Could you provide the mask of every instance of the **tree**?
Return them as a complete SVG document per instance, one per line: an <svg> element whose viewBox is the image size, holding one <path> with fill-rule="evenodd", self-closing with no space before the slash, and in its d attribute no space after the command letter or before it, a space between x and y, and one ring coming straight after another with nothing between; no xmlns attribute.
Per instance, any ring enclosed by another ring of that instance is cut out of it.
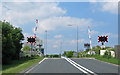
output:
<svg viewBox="0 0 120 75"><path fill-rule="evenodd" d="M66 56L69 58L73 57L73 53L75 53L75 51L68 51Z"/></svg>
<svg viewBox="0 0 120 75"><path fill-rule="evenodd" d="M22 33L22 29L20 28L14 28L12 31L13 42L15 46L16 50L15 48L15 57L12 58L15 59L19 59L19 54L21 50L22 46L23 43L20 41L24 40L24 37Z"/></svg>
<svg viewBox="0 0 120 75"><path fill-rule="evenodd" d="M30 51L30 47L28 46L23 46L25 47L21 50L24 51Z"/></svg>
<svg viewBox="0 0 120 75"><path fill-rule="evenodd" d="M2 55L3 61L2 59L4 65L5 64L10 63L10 61L12 57L15 53L15 49L14 51L15 47L12 39L11 29L12 31L12 27L9 23L5 22L7 23L3 22L2 23Z"/></svg>
<svg viewBox="0 0 120 75"><path fill-rule="evenodd" d="M2 27L2 63L5 64L9 64L11 60L16 59L14 60L19 59L19 54L21 50L22 46L22 42L20 41L24 40L24 35L23 37L22 30L19 28L13 27L13 26L9 24L11 23L5 22L1 22L0 20L0 24Z"/></svg>
<svg viewBox="0 0 120 75"><path fill-rule="evenodd" d="M109 51L105 51L104 55L102 56L109 59L110 57L111 59L111 52Z"/></svg>
<svg viewBox="0 0 120 75"><path fill-rule="evenodd" d="M67 52L65 51L64 50L63 56L66 56Z"/></svg>
<svg viewBox="0 0 120 75"><path fill-rule="evenodd" d="M114 51L116 50L112 47L108 47L110 48L105 48L110 51Z"/></svg>
<svg viewBox="0 0 120 75"><path fill-rule="evenodd" d="M100 54L101 47L100 46L96 46L91 49L97 53L95 54Z"/></svg>

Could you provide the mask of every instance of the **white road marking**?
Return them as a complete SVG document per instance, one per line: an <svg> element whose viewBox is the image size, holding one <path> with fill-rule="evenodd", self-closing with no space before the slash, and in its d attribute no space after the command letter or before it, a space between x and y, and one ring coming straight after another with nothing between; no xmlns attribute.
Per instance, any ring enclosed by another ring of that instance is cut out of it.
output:
<svg viewBox="0 0 120 75"><path fill-rule="evenodd" d="M36 65L32 68L26 72L24 73L28 73L41 63L46 59L48 58L45 58L42 60Z"/></svg>
<svg viewBox="0 0 120 75"><path fill-rule="evenodd" d="M45 58L38 63L40 64L41 63L46 59L48 58Z"/></svg>
<svg viewBox="0 0 120 75"><path fill-rule="evenodd" d="M67 58L65 58L68 62L74 66L81 71L87 74L87 75L91 75L87 73L89 72L87 72L74 64L75 63L70 62Z"/></svg>
<svg viewBox="0 0 120 75"><path fill-rule="evenodd" d="M62 59L60 58L48 58L51 59Z"/></svg>
<svg viewBox="0 0 120 75"><path fill-rule="evenodd" d="M91 73L95 75L98 75L96 74L90 70L78 64L72 60L68 58L69 60L78 66L82 68Z"/></svg>
<svg viewBox="0 0 120 75"><path fill-rule="evenodd" d="M76 63L76 62L74 62L74 61L68 58L65 58L65 57L61 57L67 60L70 63L74 66L88 75L91 75L88 73L89 71L91 74L98 75L90 70ZM88 72L87 71L88 71Z"/></svg>

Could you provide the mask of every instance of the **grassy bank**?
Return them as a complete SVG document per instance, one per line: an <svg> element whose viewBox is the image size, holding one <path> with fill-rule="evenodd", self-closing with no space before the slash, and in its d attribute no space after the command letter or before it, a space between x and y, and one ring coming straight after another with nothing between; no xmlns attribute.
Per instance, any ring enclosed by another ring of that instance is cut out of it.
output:
<svg viewBox="0 0 120 75"><path fill-rule="evenodd" d="M120 65L120 60L117 59L112 57L110 58L106 58L102 56L98 55L91 55L93 56L88 55L84 57L89 57L87 58L92 57L98 60L110 63L118 65Z"/></svg>
<svg viewBox="0 0 120 75"><path fill-rule="evenodd" d="M95 59L106 62L118 65L120 65L120 61L118 59L114 58L108 58L110 59L106 58L105 58L101 56L97 56L96 58L95 56Z"/></svg>
<svg viewBox="0 0 120 75"><path fill-rule="evenodd" d="M13 61L10 65L3 65L2 68L2 73L18 73L26 69L35 64L41 60L43 59L43 57L35 56L37 57L25 58L21 58L23 59Z"/></svg>

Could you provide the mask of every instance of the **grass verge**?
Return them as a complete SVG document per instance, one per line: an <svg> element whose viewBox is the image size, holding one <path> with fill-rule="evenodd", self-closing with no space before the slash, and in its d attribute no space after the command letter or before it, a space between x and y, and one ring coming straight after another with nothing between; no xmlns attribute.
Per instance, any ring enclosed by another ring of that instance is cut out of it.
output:
<svg viewBox="0 0 120 75"><path fill-rule="evenodd" d="M97 56L96 58L95 56L95 59L106 62L118 65L120 65L120 60L119 60L115 58L111 58L107 59L109 58L105 58L101 56Z"/></svg>
<svg viewBox="0 0 120 75"><path fill-rule="evenodd" d="M2 71L3 75L7 73L11 73L15 74L13 73L18 73L26 69L35 64L44 58L42 57L37 56L35 57L27 58L23 58L19 60L15 60L11 63L13 64L7 65L3 65L2 67Z"/></svg>
<svg viewBox="0 0 120 75"><path fill-rule="evenodd" d="M117 59L112 57L110 58L104 57L99 55L95 55L89 56L91 55L87 55L83 57L91 58L92 57L98 60L110 63L118 65L120 65L120 60Z"/></svg>

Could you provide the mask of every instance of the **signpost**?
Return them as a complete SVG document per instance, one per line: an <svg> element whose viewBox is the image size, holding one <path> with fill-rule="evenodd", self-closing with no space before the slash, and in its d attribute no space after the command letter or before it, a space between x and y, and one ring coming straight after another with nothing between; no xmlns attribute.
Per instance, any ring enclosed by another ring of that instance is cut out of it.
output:
<svg viewBox="0 0 120 75"><path fill-rule="evenodd" d="M41 46L43 45L39 44L36 46L39 46L39 55L41 52Z"/></svg>
<svg viewBox="0 0 120 75"><path fill-rule="evenodd" d="M104 42L108 42L108 36L98 36L98 43L101 42L102 44L101 48L105 49L103 48L105 48Z"/></svg>
<svg viewBox="0 0 120 75"><path fill-rule="evenodd" d="M85 42L84 47L90 47L90 44L86 43Z"/></svg>
<svg viewBox="0 0 120 75"><path fill-rule="evenodd" d="M32 54L32 44L35 43L36 43L36 37L27 37L27 41L29 42L26 43L31 43L31 56Z"/></svg>
<svg viewBox="0 0 120 75"><path fill-rule="evenodd" d="M44 56L44 48L41 48L41 52Z"/></svg>
<svg viewBox="0 0 120 75"><path fill-rule="evenodd" d="M90 44L89 43L85 43L84 46L84 47L88 49L85 50L89 50L90 48Z"/></svg>

